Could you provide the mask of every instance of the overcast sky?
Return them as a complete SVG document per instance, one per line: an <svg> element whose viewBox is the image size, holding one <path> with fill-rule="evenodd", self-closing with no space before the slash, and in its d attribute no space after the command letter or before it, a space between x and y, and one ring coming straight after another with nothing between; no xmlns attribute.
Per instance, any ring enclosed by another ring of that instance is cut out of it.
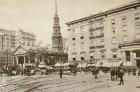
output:
<svg viewBox="0 0 140 92"><path fill-rule="evenodd" d="M38 42L39 41L42 41L44 45L47 44L51 43L51 38L53 30L53 20L55 9L54 11L55 7L54 5L55 0L0 0L0 28L14 30L12 29L18 30L16 29L20 28L28 32L34 33L37 37ZM116 7L129 2L134 1L132 0L57 0L58 11L59 19L60 17L61 32L64 37L66 37L67 31L67 26L64 24L67 22L84 17L88 16L91 14L95 14L101 11L104 11L114 7Z"/></svg>

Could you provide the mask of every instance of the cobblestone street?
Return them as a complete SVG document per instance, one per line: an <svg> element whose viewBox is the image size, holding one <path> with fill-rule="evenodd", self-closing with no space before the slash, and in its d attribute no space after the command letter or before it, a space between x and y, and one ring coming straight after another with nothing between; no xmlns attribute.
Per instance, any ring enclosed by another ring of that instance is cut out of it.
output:
<svg viewBox="0 0 140 92"><path fill-rule="evenodd" d="M125 79L125 85L118 85L118 81L111 81L110 78L109 74L103 75L104 74L100 74L98 77L98 79L94 79L94 76L88 73L86 74L78 74L74 76L75 75L64 75L62 79L60 79L58 74L46 75L25 76L21 76L5 77L1 78L0 88L0 92L133 92L139 92L140 88L139 89L140 83L140 78L139 78L135 76L128 76L126 75L124 79Z"/></svg>

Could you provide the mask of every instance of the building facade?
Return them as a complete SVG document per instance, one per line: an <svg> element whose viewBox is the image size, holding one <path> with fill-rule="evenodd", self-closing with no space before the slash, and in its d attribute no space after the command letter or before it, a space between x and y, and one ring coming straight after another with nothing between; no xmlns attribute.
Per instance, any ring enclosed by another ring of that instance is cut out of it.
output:
<svg viewBox="0 0 140 92"><path fill-rule="evenodd" d="M8 50L4 50L0 51L0 67L6 67L12 64L13 63L12 60L12 51L7 49Z"/></svg>
<svg viewBox="0 0 140 92"><path fill-rule="evenodd" d="M15 40L16 42L15 38L16 40L15 35L15 31L3 29L0 29L0 50L4 50L8 49L15 48Z"/></svg>
<svg viewBox="0 0 140 92"><path fill-rule="evenodd" d="M20 46L18 45L24 45L22 46L30 48L35 46L36 38L36 36L32 33L27 32L21 29L19 29L16 33L16 47Z"/></svg>
<svg viewBox="0 0 140 92"><path fill-rule="evenodd" d="M68 27L68 31L69 51L69 61L76 60L87 60L91 62L97 62L114 61L124 60L125 54L122 58L123 51L122 53L122 49L119 48L120 44L131 43L129 42L138 41L140 38L140 1L134 1L116 8L103 12L93 15L76 20L66 23ZM126 53L128 52L123 52Z"/></svg>
<svg viewBox="0 0 140 92"><path fill-rule="evenodd" d="M21 29L17 30L19 31L13 30L0 29L0 50L15 49L20 45L22 45L26 47L34 47L35 46L36 36L34 34L27 32L26 32Z"/></svg>

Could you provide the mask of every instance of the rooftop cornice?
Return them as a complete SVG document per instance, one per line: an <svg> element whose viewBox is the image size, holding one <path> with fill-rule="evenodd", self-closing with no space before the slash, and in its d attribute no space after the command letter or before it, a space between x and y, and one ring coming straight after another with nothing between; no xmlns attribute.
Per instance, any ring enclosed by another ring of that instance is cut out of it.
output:
<svg viewBox="0 0 140 92"><path fill-rule="evenodd" d="M84 21L89 20L93 18L101 17L102 16L106 16L110 14L118 12L132 8L136 8L136 7L140 6L140 1L138 0L137 1L131 2L127 4L125 4L116 8L112 9L102 12L92 15L91 15L87 17L82 18L69 22L66 23L67 26L68 24L68 26L73 24L77 24L76 23Z"/></svg>
<svg viewBox="0 0 140 92"><path fill-rule="evenodd" d="M136 45L140 45L140 41L138 40L139 41L128 42L130 43L119 44L119 47L123 47Z"/></svg>

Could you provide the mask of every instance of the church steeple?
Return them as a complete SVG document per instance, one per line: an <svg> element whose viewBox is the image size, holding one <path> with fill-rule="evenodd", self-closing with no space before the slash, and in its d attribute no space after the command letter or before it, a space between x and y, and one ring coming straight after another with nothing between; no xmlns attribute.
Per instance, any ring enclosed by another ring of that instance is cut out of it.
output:
<svg viewBox="0 0 140 92"><path fill-rule="evenodd" d="M54 29L54 35L59 35L57 34L61 35L60 30L59 19L57 9L57 4L56 0L55 1L55 9L54 22L53 31Z"/></svg>
<svg viewBox="0 0 140 92"><path fill-rule="evenodd" d="M59 16L58 15L57 8L57 1L55 0L55 15Z"/></svg>
<svg viewBox="0 0 140 92"><path fill-rule="evenodd" d="M57 4L56 0L55 1L55 10L54 21L53 30L52 43L52 47L55 51L59 52L63 52L63 50L62 37L60 31L59 19L58 14L57 8Z"/></svg>

